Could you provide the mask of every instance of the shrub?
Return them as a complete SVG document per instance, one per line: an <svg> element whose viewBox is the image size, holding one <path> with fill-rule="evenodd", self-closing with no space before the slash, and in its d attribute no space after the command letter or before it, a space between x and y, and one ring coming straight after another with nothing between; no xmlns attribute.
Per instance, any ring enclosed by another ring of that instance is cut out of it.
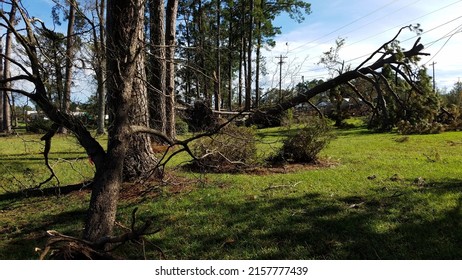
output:
<svg viewBox="0 0 462 280"><path fill-rule="evenodd" d="M423 121L413 124L412 124L408 121L400 121L397 125L397 129L400 134L408 135L411 134L436 134L440 133L444 131L444 127L441 123L435 122L429 122Z"/></svg>
<svg viewBox="0 0 462 280"><path fill-rule="evenodd" d="M37 118L30 120L27 124L26 129L28 132L37 133L44 133L50 130L53 123L53 122L47 119L41 118Z"/></svg>
<svg viewBox="0 0 462 280"><path fill-rule="evenodd" d="M179 136L180 135L184 134L188 132L188 124L182 119L177 117L175 120L175 126L176 132Z"/></svg>
<svg viewBox="0 0 462 280"><path fill-rule="evenodd" d="M285 140L281 149L274 157L270 158L271 163L280 163L284 162L297 163L312 163L317 161L319 152L328 145L333 136L331 128L325 120L313 119L312 123L302 128L295 134L289 137Z"/></svg>
<svg viewBox="0 0 462 280"><path fill-rule="evenodd" d="M193 152L198 159L193 162L193 166L202 170L206 170L216 172L234 172L255 164L257 155L255 131L253 128L243 127L238 127L234 125L228 125L221 130L218 134L208 138L203 138L195 142L192 149Z"/></svg>

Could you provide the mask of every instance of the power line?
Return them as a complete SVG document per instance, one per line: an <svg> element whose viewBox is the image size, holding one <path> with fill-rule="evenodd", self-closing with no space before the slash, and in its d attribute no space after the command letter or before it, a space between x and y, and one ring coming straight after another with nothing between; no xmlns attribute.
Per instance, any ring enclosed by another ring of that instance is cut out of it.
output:
<svg viewBox="0 0 462 280"><path fill-rule="evenodd" d="M396 1L391 1L385 5L335 30L308 42L287 51L286 54L296 54L313 48L321 44L322 42L308 48L294 52L294 50L297 50L311 43L315 42L349 26L356 22L373 14L381 9L394 3ZM427 50L432 45L444 39L449 38L440 49L432 58L430 61L436 57L442 50L451 38L456 34L462 32L462 27L461 25L444 36L432 42L425 44ZM424 14L409 21L405 23L413 22L449 8L461 2L462 0L458 0ZM326 69L320 67L316 67L309 69L309 65L305 70L300 72L301 74L312 73L315 75L305 75L305 78L310 77L322 77L319 72ZM347 48L353 45L377 36L392 30L398 27L402 27L403 23L394 27L386 30L358 41L349 44L345 44L344 48ZM462 18L462 16L458 16L426 31L419 35L427 34ZM370 53L345 61L350 62L369 56ZM419 0L402 7L395 11L393 13L410 6L420 1ZM417 37L419 36L412 36L412 37L400 42L405 42ZM316 56L307 61L313 61L320 56ZM384 17L388 16L392 13L387 13ZM362 28L367 25L363 25L358 28ZM317 75L312 72L318 72ZM354 30L358 32L358 29ZM351 31L345 34L351 33Z"/></svg>
<svg viewBox="0 0 462 280"><path fill-rule="evenodd" d="M318 38L303 44L289 51L293 51L300 48L324 38L330 35L347 27L361 20L362 19L367 17L390 5L399 0L394 0L369 13L357 19L356 19L349 23L334 30L329 33L322 36ZM419 0L416 2L421 1Z"/></svg>
<svg viewBox="0 0 462 280"><path fill-rule="evenodd" d="M432 11L406 22L406 23L410 22L426 17L430 15L448 8L458 3L462 2L462 0L458 0L442 7L436 9ZM366 40L387 32L398 27L403 27L403 23L394 27L381 32L374 35L358 41L351 43L345 43L344 49L349 47L353 45ZM421 35L428 33L436 29L446 25L462 17L462 16L453 19L433 28L422 33ZM391 13L395 13L416 3L421 0L418 0L400 8ZM290 53L291 54L296 54L302 51L293 52L293 50L297 49L303 46L303 44L291 50L286 52L286 54ZM347 63L370 55L370 54L365 55L352 59L348 60ZM303 50L306 51L307 49L311 49L325 42L321 42ZM312 61L319 58L319 55L308 60L306 61ZM302 73L306 73L320 69L321 68L316 68L318 69L305 71ZM419 36L414 36L410 38L403 41L405 42ZM315 40L309 42L304 44L304 46L312 42L317 41ZM332 33L330 33L321 37L325 37ZM361 19L366 17L368 15L361 17ZM388 14L383 17L390 16ZM392 3L388 3L386 6ZM364 24L361 28L365 26ZM370 13L371 14L374 12ZM357 21L360 19L356 20ZM344 25L347 26L349 25ZM341 29L343 28L338 28ZM350 33L352 32L347 32Z"/></svg>
<svg viewBox="0 0 462 280"><path fill-rule="evenodd" d="M445 35L438 39L425 45L426 45L425 49L427 49L432 45L446 38L448 38L441 48L439 49L437 53L430 58L427 62L422 65L424 65L428 64L431 61L438 55L447 44L452 37L458 33L462 33L462 25L460 25ZM425 34L435 30L452 22L453 22L458 19L462 18L462 16L460 16L455 18L437 26L421 34ZM348 63L365 57L370 56L371 53L370 53L363 55L346 61L344 61ZM309 69L311 70L304 72L300 72L302 73L313 72L321 70L323 70L323 68L316 68L312 69ZM408 41L419 36L415 36L410 38L403 41L404 42ZM431 64L429 64L433 66L435 65Z"/></svg>
<svg viewBox="0 0 462 280"><path fill-rule="evenodd" d="M373 38L390 31L401 27L407 25L407 24L416 22L418 20L435 13L445 9L460 2L462 2L462 0L459 0L452 3L433 11L408 21L404 22L393 27L376 34L352 43L347 44L346 48L347 47L349 47L353 45L367 40ZM432 30L428 30L424 34L429 32ZM406 6L407 7L410 5Z"/></svg>
<svg viewBox="0 0 462 280"><path fill-rule="evenodd" d="M400 42L405 42L416 38L422 36L420 35L426 34L437 29L455 21L456 20L462 18L462 16L460 16L446 22L439 25L423 33L412 37L402 41ZM462 27L462 26L460 26L455 29L454 29L450 32L444 36L428 44L429 45L431 45L449 36L451 37L457 33L461 31L458 29ZM372 53L370 53L345 61L347 62L351 62L362 58L370 55ZM459 30L458 32L454 30ZM428 49L428 46L425 48Z"/></svg>
<svg viewBox="0 0 462 280"><path fill-rule="evenodd" d="M412 22L430 15L445 9L458 3L462 1L462 0L459 0L437 9L418 17L401 24L395 26L386 30L376 34L352 43L346 43L344 47L345 49L353 45L367 40L397 28L401 27L410 22ZM311 49L324 43L328 42L328 40L319 43L315 45L298 52L292 52L295 50L314 42L348 26L355 22L356 22L393 3L388 3L380 8L344 26L333 31L314 40L308 42L296 47L287 53L295 54L299 53L308 49ZM418 0L400 8L399 9L389 13L381 18L383 18L388 16L412 5L420 1ZM441 26L438 26L434 28L421 34L426 34ZM351 30L350 32L338 36L343 36L352 32ZM358 28L361 28L369 24L365 24ZM461 17L454 18L452 21L456 20ZM451 21L442 24L445 25ZM415 36L407 40L417 37ZM353 31L359 31L357 29ZM309 60L314 60L314 58ZM362 58L362 56L358 58Z"/></svg>
<svg viewBox="0 0 462 280"><path fill-rule="evenodd" d="M449 35L449 37L443 45L437 52L435 55L433 55L431 59L426 63L424 65L428 63L429 61L434 59L442 50L447 44L452 37L456 34L462 32L462 25L457 28L457 29L453 34Z"/></svg>

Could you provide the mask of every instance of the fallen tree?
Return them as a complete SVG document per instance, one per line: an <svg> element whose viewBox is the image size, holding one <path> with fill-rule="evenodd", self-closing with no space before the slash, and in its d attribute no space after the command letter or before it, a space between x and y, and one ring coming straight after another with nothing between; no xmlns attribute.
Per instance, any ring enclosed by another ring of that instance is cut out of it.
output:
<svg viewBox="0 0 462 280"><path fill-rule="evenodd" d="M402 28L399 31L391 40L385 43L353 70L347 71L339 75L334 78L305 91L299 93L295 96L278 104L273 107L256 111L247 121L247 125L256 125L260 127L280 126L282 116L285 111L302 103L309 102L311 98L323 92L325 92L340 85L345 84L358 78L362 78L372 83L379 93L382 89L376 80L369 78L376 75L380 79L381 74L376 71L382 69L385 65L390 65L398 69L402 67L408 68L408 63L417 61L419 56L426 56L430 54L422 52L425 48L420 42L420 36L415 42L411 49L407 51L403 51L395 44L396 40L403 30L407 29L414 30L419 27L410 25ZM407 72L397 71L397 75L400 75L414 87L412 80L407 76ZM366 66L376 55L381 55L375 61Z"/></svg>

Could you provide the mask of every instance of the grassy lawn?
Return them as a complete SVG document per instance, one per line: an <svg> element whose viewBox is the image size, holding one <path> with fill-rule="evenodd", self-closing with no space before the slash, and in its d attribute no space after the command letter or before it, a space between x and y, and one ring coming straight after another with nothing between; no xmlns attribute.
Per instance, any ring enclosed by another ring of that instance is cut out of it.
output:
<svg viewBox="0 0 462 280"><path fill-rule="evenodd" d="M242 174L207 174L191 173L174 167L188 158L180 155L169 166L165 184L128 186L123 191L118 220L121 224L129 225L133 208L137 206L139 219L154 218L155 225L162 229L159 233L149 236L150 243L146 243L146 257L160 258L158 246L169 259L462 259L462 132L450 132L434 135L421 135L373 134L361 128L336 131L337 136L322 153L323 166L299 166ZM49 174L43 163L39 136L0 138L0 259L28 259L38 257L33 248L43 246L45 230L54 229L66 234L80 235L89 198L88 190L78 188L70 193L34 195L27 197L17 191L47 178ZM72 136L54 138L51 160L62 186L75 184L91 178L93 169ZM286 130L279 128L258 131L260 153L266 154L279 145ZM133 244L120 253L128 258L140 257L140 249ZM130 188L142 190L143 195L131 195ZM57 180L51 180L50 185L56 184Z"/></svg>

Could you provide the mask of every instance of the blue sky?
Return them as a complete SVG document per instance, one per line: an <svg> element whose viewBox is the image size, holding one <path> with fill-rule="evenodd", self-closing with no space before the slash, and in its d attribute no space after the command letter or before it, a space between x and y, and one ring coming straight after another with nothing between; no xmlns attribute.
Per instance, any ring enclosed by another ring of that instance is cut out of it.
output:
<svg viewBox="0 0 462 280"><path fill-rule="evenodd" d="M266 49L263 53L266 57L268 75L262 80L262 86L266 88L277 87L279 80L279 56L284 56L283 73L283 87L291 87L302 80L302 75L305 80L327 78L327 71L318 64L321 54L335 45L335 40L340 37L345 38L346 42L340 53L340 57L353 67L358 64L381 45L393 37L401 26L419 23L424 32L421 36L422 42L426 47L425 52L431 53L431 56L422 58L421 64L426 64L429 69L428 73L432 74L431 62L435 62L435 71L436 83L439 88L445 87L450 89L462 76L462 54L460 50L462 43L462 0L310 0L312 13L308 15L303 23L298 24L286 15L282 15L276 19L275 26L282 26L282 34L275 38L277 45L272 49ZM31 15L49 21L53 0L23 0L24 5ZM408 49L413 45L417 34L407 31L399 37L402 47Z"/></svg>
<svg viewBox="0 0 462 280"><path fill-rule="evenodd" d="M45 21L47 21L51 19L51 8L52 8L54 4L52 0L24 0L22 1L23 5L30 14L32 16L37 17L44 20Z"/></svg>
<svg viewBox="0 0 462 280"><path fill-rule="evenodd" d="M428 57L424 57L421 62L429 67L429 74L432 74L431 62L435 62L435 73L437 86L451 88L462 76L462 54L459 49L462 44L462 1L450 0L356 0L311 0L312 12L303 23L297 24L287 16L282 16L277 19L276 25L282 26L282 34L276 37L277 46L270 51L266 51L267 65L270 73L266 80L267 86L271 87L278 83L275 80L279 59L275 58L281 55L287 57L283 66L284 85L289 86L302 80L302 76L307 80L326 77L327 71L317 64L323 52L328 51L330 47L335 46L335 40L340 37L345 38L346 42L340 53L340 57L354 67L365 59L364 55L370 54L385 42L392 38L402 26L419 23L424 32L421 41L426 47L425 51L432 54ZM415 43L416 33L404 32L399 38L402 47L409 49ZM453 37L446 36L454 33Z"/></svg>

